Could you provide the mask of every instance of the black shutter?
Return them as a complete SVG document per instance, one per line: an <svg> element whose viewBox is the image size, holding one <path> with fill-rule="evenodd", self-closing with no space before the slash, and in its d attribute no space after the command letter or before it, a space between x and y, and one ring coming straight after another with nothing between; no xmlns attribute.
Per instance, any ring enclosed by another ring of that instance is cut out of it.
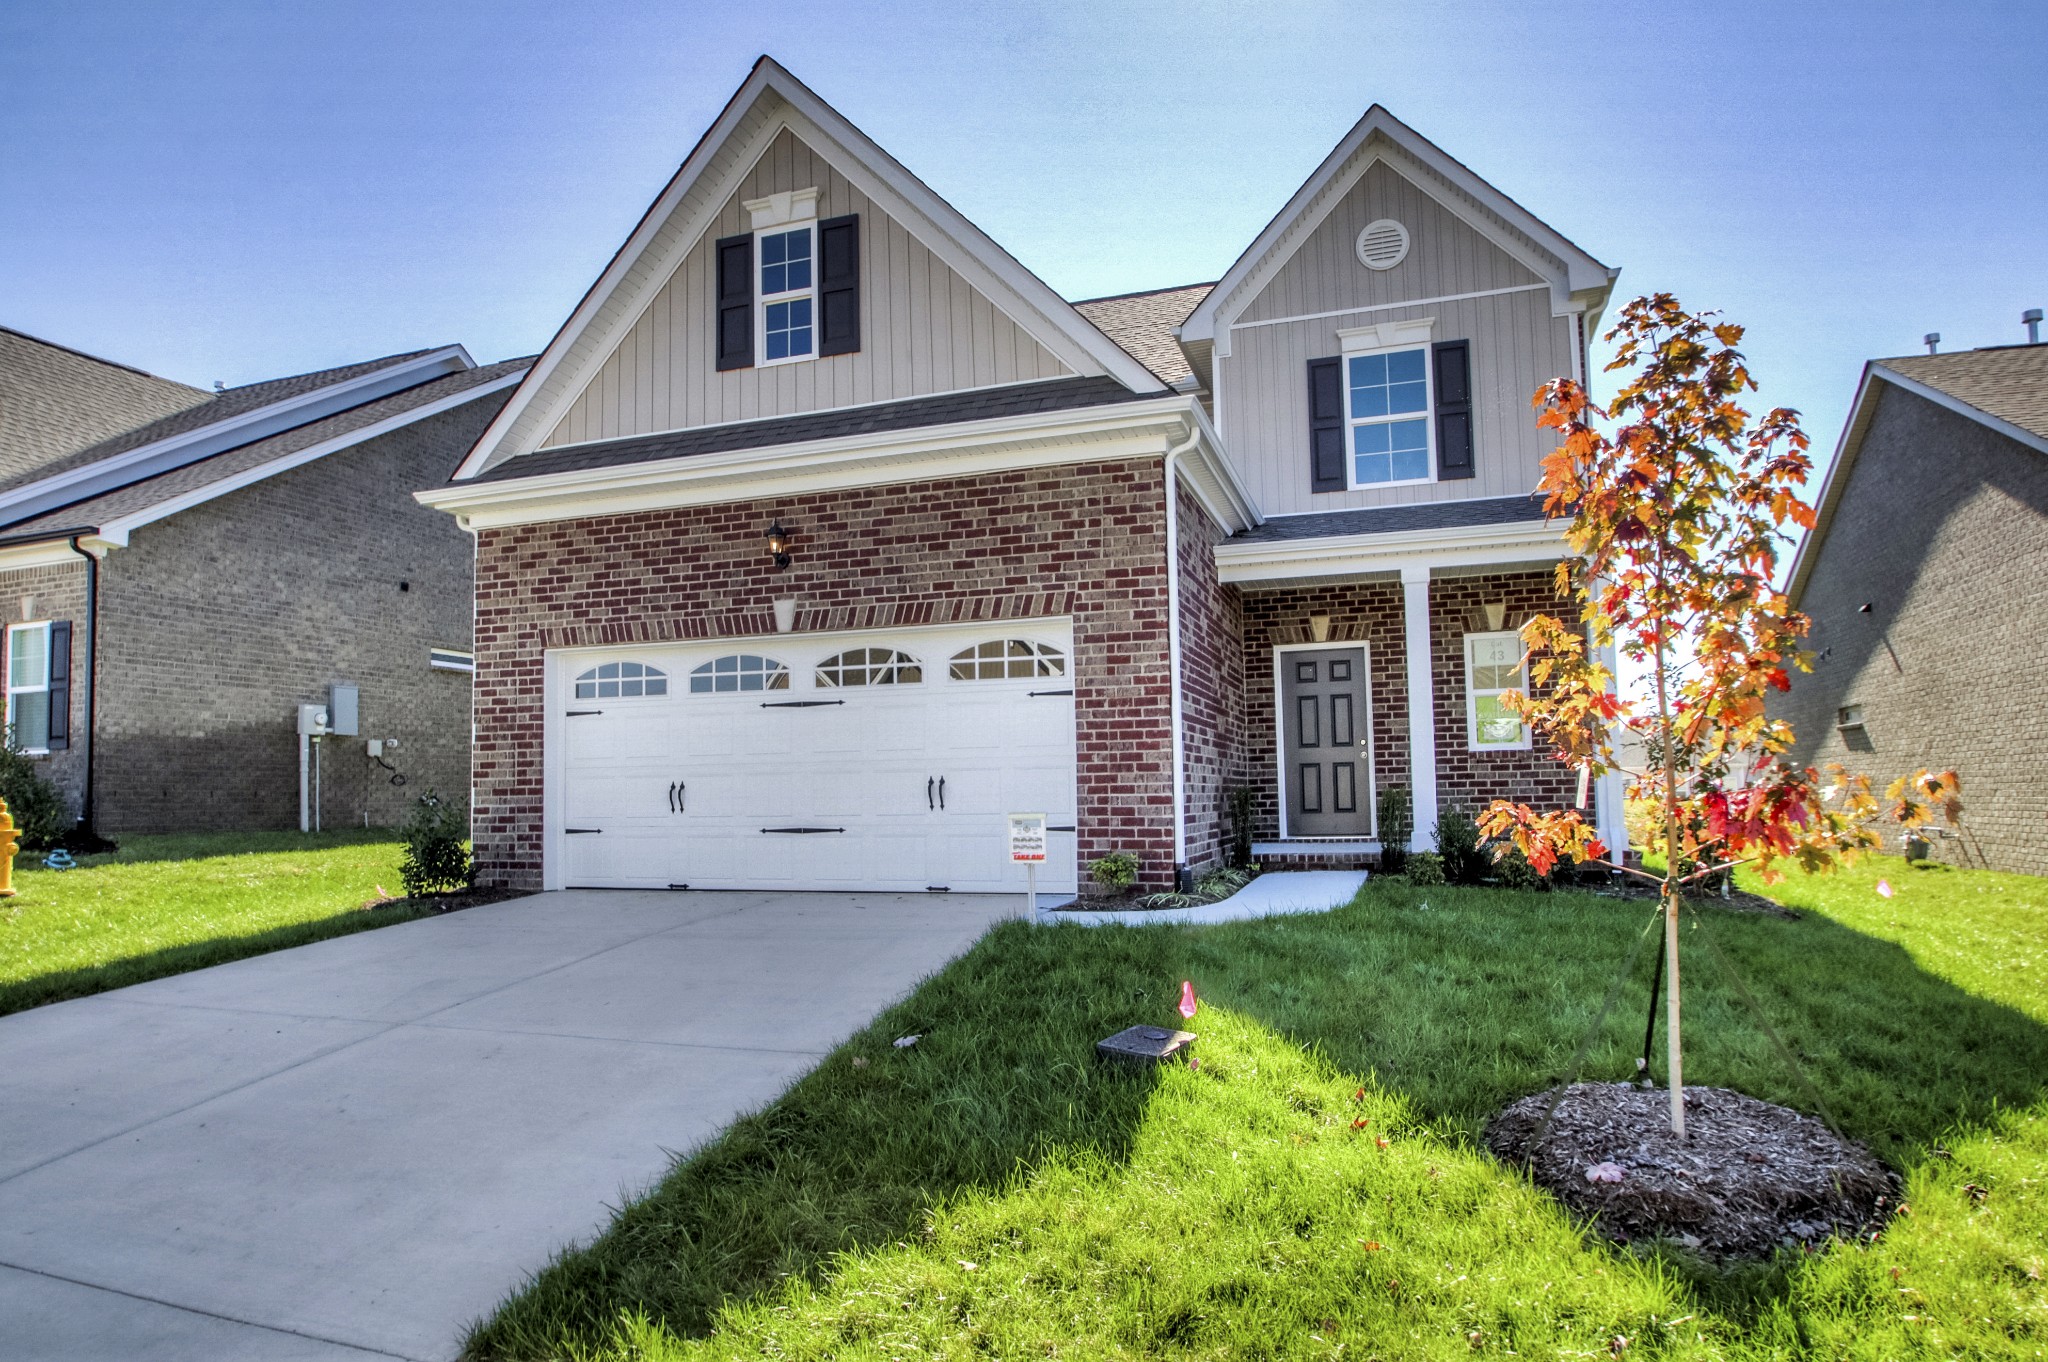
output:
<svg viewBox="0 0 2048 1362"><path fill-rule="evenodd" d="M859 263L859 215L849 215L822 221L818 226L819 286L819 356L829 356L859 352L861 333Z"/></svg>
<svg viewBox="0 0 2048 1362"><path fill-rule="evenodd" d="M751 367L754 361L753 317L754 307L753 237L749 234L717 240L715 249L717 300L716 368L720 371Z"/></svg>
<svg viewBox="0 0 2048 1362"><path fill-rule="evenodd" d="M1476 474L1473 435L1469 344L1468 340L1438 341L1432 347L1436 403L1435 409L1438 480L1472 479Z"/></svg>
<svg viewBox="0 0 2048 1362"><path fill-rule="evenodd" d="M1347 484L1344 469L1344 411L1340 357L1308 360L1311 472L1311 492L1343 491Z"/></svg>
<svg viewBox="0 0 2048 1362"><path fill-rule="evenodd" d="M69 744L70 692L72 625L67 621L56 621L50 625L48 670L49 708L48 749L52 751L68 749Z"/></svg>

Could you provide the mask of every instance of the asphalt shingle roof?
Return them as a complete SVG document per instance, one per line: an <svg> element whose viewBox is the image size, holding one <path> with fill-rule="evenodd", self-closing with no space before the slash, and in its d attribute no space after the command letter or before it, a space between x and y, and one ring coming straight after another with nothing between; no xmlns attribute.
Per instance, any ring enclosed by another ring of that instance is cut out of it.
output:
<svg viewBox="0 0 2048 1362"><path fill-rule="evenodd" d="M1213 289L1213 282L1085 300L1072 304L1080 313L1164 382L1173 384L1189 376L1192 372L1173 332Z"/></svg>
<svg viewBox="0 0 2048 1362"><path fill-rule="evenodd" d="M530 367L533 357L523 357L449 374L306 424L12 524L0 524L0 536L23 539L83 527L96 527L299 451ZM467 453L465 448L449 450L450 473ZM510 397L509 388L480 400L502 403Z"/></svg>
<svg viewBox="0 0 2048 1362"><path fill-rule="evenodd" d="M1930 355L1915 355L1878 360L1878 365L1945 393L1981 411L2044 438L2048 438L2048 344L1997 347Z"/></svg>
<svg viewBox="0 0 2048 1362"><path fill-rule="evenodd" d="M423 349L353 364L229 388L196 405L124 431L62 457L50 459L26 473L0 479L0 491L98 461L159 440L192 432L205 426L289 398L357 377L430 352Z"/></svg>
<svg viewBox="0 0 2048 1362"><path fill-rule="evenodd" d="M1276 517L1232 537L1229 543L1276 542L1326 537L1484 526L1545 519L1542 497L1510 497L1428 502Z"/></svg>
<svg viewBox="0 0 2048 1362"><path fill-rule="evenodd" d="M126 431L214 400L209 392L5 328L0 328L0 481L12 481L41 472L64 457Z"/></svg>
<svg viewBox="0 0 2048 1362"><path fill-rule="evenodd" d="M483 474L477 481L496 481L852 436L1156 399L1160 393L1135 393L1111 377L1078 377L988 389L962 391L883 404L685 430L538 451L512 458Z"/></svg>

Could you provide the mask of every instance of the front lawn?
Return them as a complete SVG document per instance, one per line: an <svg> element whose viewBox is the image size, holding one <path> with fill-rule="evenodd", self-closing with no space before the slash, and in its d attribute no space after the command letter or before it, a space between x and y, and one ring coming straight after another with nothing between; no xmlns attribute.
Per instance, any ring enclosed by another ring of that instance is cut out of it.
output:
<svg viewBox="0 0 2048 1362"><path fill-rule="evenodd" d="M2048 881L1907 867L1892 859L1780 891L1800 920L1714 910L1686 932L1688 1077L1810 1110L1811 1104L1703 944L1718 941L1848 1131L1908 1172L1907 1212L1878 1238L1724 1274L1611 1248L1474 1145L1485 1117L1564 1067L1654 906L1561 895L1373 885L1337 914L1195 929L1004 926L829 1058L773 1105L690 1156L591 1246L564 1256L472 1336L471 1354L484 1358L1371 1357L2041 1357L2048 1338L2048 989ZM1128 1076L1095 1063L1092 1042L1134 1021L1173 1023L1180 979L1197 982L1200 1066ZM1626 1076L1642 1038L1648 954L1593 1048L1588 1077Z"/></svg>
<svg viewBox="0 0 2048 1362"><path fill-rule="evenodd" d="M78 868L61 872L42 869L40 855L23 853L16 861L17 897L0 901L0 1014L407 919L426 911L401 905L365 910L363 905L399 891L400 844L389 829L318 834L272 833L142 836L124 838L118 852L82 859Z"/></svg>

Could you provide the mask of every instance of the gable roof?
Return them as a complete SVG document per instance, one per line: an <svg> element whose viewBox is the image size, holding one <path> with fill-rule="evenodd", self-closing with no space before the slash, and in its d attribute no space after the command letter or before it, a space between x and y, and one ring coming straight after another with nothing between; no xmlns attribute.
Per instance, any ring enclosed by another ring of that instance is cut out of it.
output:
<svg viewBox="0 0 2048 1362"><path fill-rule="evenodd" d="M457 475L466 480L510 458L530 455L713 222L719 209L776 135L786 128L826 158L841 174L1080 377L1111 376L1136 393L1161 393L1165 385L930 188L771 58L762 56L563 325Z"/></svg>
<svg viewBox="0 0 2048 1362"><path fill-rule="evenodd" d="M1601 263L1376 103L1345 135L1183 323L1179 336L1183 343L1215 342L1263 285L1375 162L1385 160L1485 237L1551 283L1553 309L1560 313L1583 308L1597 316L1619 271Z"/></svg>
<svg viewBox="0 0 2048 1362"><path fill-rule="evenodd" d="M1838 445L1815 501L1816 523L1796 547L1787 579L1787 592L1796 607L1821 543L1828 532L1878 408L1881 385L1905 390L1987 427L2036 452L2048 455L2048 344L2032 344L1880 359L1866 364Z"/></svg>
<svg viewBox="0 0 2048 1362"><path fill-rule="evenodd" d="M1215 286L1211 282L1076 301L1073 307L1166 384L1177 385L1193 376L1192 368L1176 337L1179 326Z"/></svg>
<svg viewBox="0 0 2048 1362"><path fill-rule="evenodd" d="M115 546L125 545L133 530L208 500L432 416L509 389L532 362L528 357L455 371L286 430L101 492L21 520L0 523L0 536L19 542L84 532ZM450 470L460 455L451 450Z"/></svg>
<svg viewBox="0 0 2048 1362"><path fill-rule="evenodd" d="M215 394L0 326L0 483L20 479L82 448L176 412L209 403Z"/></svg>

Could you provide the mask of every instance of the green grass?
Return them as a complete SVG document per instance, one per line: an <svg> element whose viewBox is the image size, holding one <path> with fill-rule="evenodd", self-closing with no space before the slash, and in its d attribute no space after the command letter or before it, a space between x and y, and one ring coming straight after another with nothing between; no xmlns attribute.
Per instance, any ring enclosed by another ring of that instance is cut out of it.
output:
<svg viewBox="0 0 2048 1362"><path fill-rule="evenodd" d="M488 1358L1589 1357L1629 1356L1743 1358L2040 1357L2048 1346L2048 993L2038 981L2048 929L2048 882L2018 877L1915 870L1887 861L1777 892L1806 911L1798 921L1715 911L1686 933L1688 1078L1811 1106L1703 945L1712 933L1845 1126L1908 1172L1908 1212L1878 1239L1725 1273L1610 1248L1472 1142L1488 1114L1566 1065L1651 906L1556 895L1375 885L1335 915L1197 929L1004 926L825 1061L778 1101L688 1157L589 1247L564 1255L471 1336L471 1354ZM1182 977L1201 990L1199 1067L1126 1075L1092 1060L1093 1041L1133 1021L1170 1023ZM1648 956L1594 1045L1589 1076L1630 1073L1646 1007ZM927 1039L905 1051L889 1041L913 1030Z"/></svg>
<svg viewBox="0 0 2048 1362"><path fill-rule="evenodd" d="M24 853L16 862L17 897L0 901L0 1014L404 920L426 912L398 906L363 912L363 905L399 888L400 845L388 830L316 834L282 833L140 836L124 839L117 853L82 859L79 868L61 872L41 869L41 857Z"/></svg>

